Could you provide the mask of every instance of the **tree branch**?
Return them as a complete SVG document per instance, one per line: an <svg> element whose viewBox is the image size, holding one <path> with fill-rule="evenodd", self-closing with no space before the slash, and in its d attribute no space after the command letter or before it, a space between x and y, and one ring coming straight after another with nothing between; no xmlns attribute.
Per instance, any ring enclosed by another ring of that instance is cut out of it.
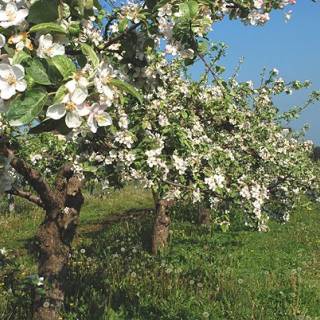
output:
<svg viewBox="0 0 320 320"><path fill-rule="evenodd" d="M5 193L17 196L18 196L27 200L37 205L42 208L44 208L44 205L40 198L40 197L37 196L32 194L33 193L29 192L15 188L13 186L13 188Z"/></svg>
<svg viewBox="0 0 320 320"><path fill-rule="evenodd" d="M119 35L115 37L110 39L106 42L104 47L105 49L109 47L111 45L117 42L123 38L132 31L133 31L141 25L141 22L140 22L132 25L122 33Z"/></svg>
<svg viewBox="0 0 320 320"><path fill-rule="evenodd" d="M67 180L70 179L73 175L74 173L73 166L71 163L67 163L60 168L56 176L55 183L56 187L58 191L62 192L65 190L67 183L66 179Z"/></svg>
<svg viewBox="0 0 320 320"><path fill-rule="evenodd" d="M16 157L15 156L13 151L9 149L5 146L4 149L5 156L10 160L10 164L15 170L19 174L24 177L24 178L36 192L39 195L45 209L52 207L57 205L54 194L49 185L42 177L40 173L29 165L23 160Z"/></svg>

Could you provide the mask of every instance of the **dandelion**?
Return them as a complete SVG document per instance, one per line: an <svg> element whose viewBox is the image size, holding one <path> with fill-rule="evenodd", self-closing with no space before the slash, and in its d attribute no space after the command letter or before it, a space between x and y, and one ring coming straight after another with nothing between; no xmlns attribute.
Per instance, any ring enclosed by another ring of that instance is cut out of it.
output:
<svg viewBox="0 0 320 320"><path fill-rule="evenodd" d="M80 253L84 254L86 251L83 247L80 251Z"/></svg>
<svg viewBox="0 0 320 320"><path fill-rule="evenodd" d="M37 286L43 286L44 282L44 277L39 277L37 284Z"/></svg>
<svg viewBox="0 0 320 320"><path fill-rule="evenodd" d="M207 319L209 318L209 313L205 311L204 313L203 311L203 317Z"/></svg>

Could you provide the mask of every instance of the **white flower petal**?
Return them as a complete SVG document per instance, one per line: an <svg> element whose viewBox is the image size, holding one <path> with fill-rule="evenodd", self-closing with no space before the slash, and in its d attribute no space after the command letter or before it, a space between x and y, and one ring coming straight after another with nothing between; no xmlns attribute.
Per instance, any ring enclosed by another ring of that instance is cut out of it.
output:
<svg viewBox="0 0 320 320"><path fill-rule="evenodd" d="M85 116L89 115L91 111L91 107L90 106L86 104L81 104L83 105L78 105L77 107L77 111L80 117L81 116Z"/></svg>
<svg viewBox="0 0 320 320"><path fill-rule="evenodd" d="M12 69L10 65L3 63L1 63L0 66L0 77L6 78L12 73Z"/></svg>
<svg viewBox="0 0 320 320"><path fill-rule="evenodd" d="M91 114L88 118L87 123L90 129L93 133L96 133L98 128L98 125L93 114Z"/></svg>
<svg viewBox="0 0 320 320"><path fill-rule="evenodd" d="M5 100L6 100L10 99L14 94L15 96L16 91L14 86L10 86L8 83L6 86L2 86L1 88L1 92L0 97Z"/></svg>
<svg viewBox="0 0 320 320"><path fill-rule="evenodd" d="M85 88L77 87L71 94L71 101L77 105L81 105L86 99L88 96L88 90Z"/></svg>
<svg viewBox="0 0 320 320"><path fill-rule="evenodd" d="M65 105L63 104L56 104L51 106L47 109L47 111L46 116L52 119L53 119L57 120L62 118L66 113Z"/></svg>
<svg viewBox="0 0 320 320"><path fill-rule="evenodd" d="M108 99L112 100L114 95L114 94L110 87L106 85L102 87L103 93Z"/></svg>
<svg viewBox="0 0 320 320"><path fill-rule="evenodd" d="M12 69L17 79L20 80L24 78L25 72L23 66L19 65L14 65L13 64Z"/></svg>
<svg viewBox="0 0 320 320"><path fill-rule="evenodd" d="M27 86L27 82L25 80L21 80L17 82L16 85L16 89L17 91L22 92L26 90Z"/></svg>
<svg viewBox="0 0 320 320"><path fill-rule="evenodd" d="M97 122L100 127L104 126L108 126L112 125L112 119L110 115L108 113L104 112L103 113L96 115L95 118Z"/></svg>
<svg viewBox="0 0 320 320"><path fill-rule="evenodd" d="M75 128L80 127L81 123L82 123L82 119L81 118L77 112L68 112L66 116L65 120L67 127L71 128Z"/></svg>
<svg viewBox="0 0 320 320"><path fill-rule="evenodd" d="M68 81L65 85L65 86L69 92L69 93L73 93L71 92L75 91L77 82L75 80L72 80Z"/></svg>
<svg viewBox="0 0 320 320"><path fill-rule="evenodd" d="M6 39L4 35L0 34L0 48L3 48L4 47L6 43Z"/></svg>
<svg viewBox="0 0 320 320"><path fill-rule="evenodd" d="M65 53L65 47L62 45L57 43L53 43L51 50L51 55L50 55L51 57L60 55L64 55Z"/></svg>

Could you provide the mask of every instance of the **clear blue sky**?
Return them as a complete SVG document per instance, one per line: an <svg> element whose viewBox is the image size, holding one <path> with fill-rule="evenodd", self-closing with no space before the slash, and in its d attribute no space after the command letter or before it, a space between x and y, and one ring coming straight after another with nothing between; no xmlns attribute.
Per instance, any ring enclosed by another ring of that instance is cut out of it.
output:
<svg viewBox="0 0 320 320"><path fill-rule="evenodd" d="M241 81L252 80L258 83L259 75L260 71L265 67L269 69L276 68L280 71L280 75L286 80L312 80L312 89L320 89L320 2L314 3L309 0L299 0L297 5L287 7L293 11L291 20L287 23L284 22L284 11L274 12L270 21L264 27L257 27L245 26L238 21L230 21L226 19L222 22L215 25L211 35L212 40L222 41L229 46L227 57L223 60L223 64L228 70L234 69L242 55L246 60L242 66L239 78ZM310 125L310 129L307 134L307 138L312 139L315 143L320 144L320 104L312 106L302 114L301 118L293 123L293 128L301 128L305 122ZM281 110L286 110L289 106L303 103L308 95L309 91L305 90L294 94L278 99L278 105ZM195 78L201 69L197 68L193 70Z"/></svg>

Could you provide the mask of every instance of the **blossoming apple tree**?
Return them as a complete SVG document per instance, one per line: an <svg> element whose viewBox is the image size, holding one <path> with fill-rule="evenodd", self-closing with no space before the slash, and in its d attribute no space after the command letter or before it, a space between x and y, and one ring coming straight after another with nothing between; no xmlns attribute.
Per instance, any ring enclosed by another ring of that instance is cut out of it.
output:
<svg viewBox="0 0 320 320"><path fill-rule="evenodd" d="M196 97L210 101L201 111L192 100L192 86L179 79L172 83L170 67L162 68L168 61L162 55L178 56L187 65L200 58L204 63L208 43L206 36L212 25L225 17L239 19L248 24L261 25L269 20L269 12L274 9L282 9L290 4L295 4L294 0L217 1L201 0L156 1L152 0L129 2L123 5L103 5L95 0L1 0L0 5L0 45L1 49L0 78L1 136L0 147L0 190L28 199L45 210L45 218L38 231L39 249L39 274L46 279L46 295L34 297L34 319L58 319L59 310L63 304L63 277L83 200L81 191L84 166L93 161L89 151L95 151L98 156L94 160L101 163L91 170L93 175L102 170L110 183L115 183L119 177L145 179L161 200L177 197L180 193L191 194L195 200L205 199L211 207L220 202L221 195L231 192L234 181L228 178L226 167L219 167L216 159L231 156L224 145L212 147L216 131L210 131L210 124L232 112L238 113L235 106L245 100L246 96L227 91L231 88L219 81L218 88L210 87L207 93ZM74 135L73 143L78 147L65 150L71 161L62 161L59 169L55 167L56 178L46 179L35 163L26 160L19 150L19 135L37 134L46 131ZM238 174L237 185L242 184L241 199L249 201L248 207L253 206L254 219L261 227L261 205L266 198L268 185L243 174ZM22 177L35 192L21 190L12 185L11 171ZM240 126L240 119L258 114L248 109L239 111L239 119L227 122L227 126ZM233 138L225 133L231 144L236 145L236 138L241 141L243 123ZM186 105L175 103L172 110L168 110L173 97L185 101ZM220 104L225 107L211 111L211 105ZM271 157L267 150L258 150L266 158ZM251 157L250 147L243 146L247 156ZM239 155L238 165L246 163ZM256 121L265 124L266 120L258 117ZM159 221L160 225L165 216L162 212ZM228 131L222 122L222 131Z"/></svg>

